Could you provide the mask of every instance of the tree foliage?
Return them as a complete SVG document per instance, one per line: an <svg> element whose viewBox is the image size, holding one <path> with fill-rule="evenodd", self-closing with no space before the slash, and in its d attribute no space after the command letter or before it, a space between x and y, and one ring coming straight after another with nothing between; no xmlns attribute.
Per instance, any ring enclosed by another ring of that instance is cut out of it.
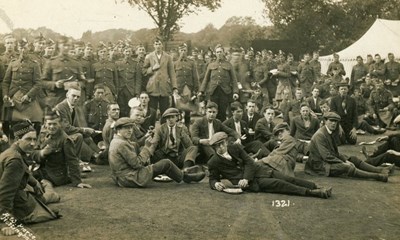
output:
<svg viewBox="0 0 400 240"><path fill-rule="evenodd" d="M280 38L294 39L305 51L320 50L324 53L329 53L340 50L350 45L365 33L377 17L396 20L400 19L400 6L397 0L306 0L262 0L265 4L265 9L266 15L278 30L278 34Z"/></svg>
<svg viewBox="0 0 400 240"><path fill-rule="evenodd" d="M196 13L202 8L206 8L212 11L220 7L221 0L120 0L123 2L128 2L132 6L136 6L140 9L144 11L149 15L156 25L158 30L159 35L166 41L171 40L175 32L179 31L180 27L180 20L185 16L191 14Z"/></svg>

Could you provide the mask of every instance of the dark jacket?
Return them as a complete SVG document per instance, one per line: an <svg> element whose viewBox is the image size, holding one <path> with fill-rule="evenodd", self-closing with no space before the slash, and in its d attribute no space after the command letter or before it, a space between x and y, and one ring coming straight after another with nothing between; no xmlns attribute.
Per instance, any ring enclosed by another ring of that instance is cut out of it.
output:
<svg viewBox="0 0 400 240"><path fill-rule="evenodd" d="M7 213L11 214L18 219L22 219L30 214L34 211L36 205L32 195L25 191L24 190L29 181L36 182L36 180L33 181L27 165L24 159L26 156L18 146L14 143L10 148L3 152L0 156L0 215Z"/></svg>
<svg viewBox="0 0 400 240"><path fill-rule="evenodd" d="M203 118L196 120L192 126L191 127L191 131L192 141L194 145L198 145L201 138L202 139L208 139L212 136L209 136L208 121L206 117L203 117ZM213 120L214 133L216 133L222 131L226 133L230 136L235 138L236 139L240 138L239 134L235 131L223 124L220 120L216 119Z"/></svg>
<svg viewBox="0 0 400 240"><path fill-rule="evenodd" d="M75 134L72 136L68 136L64 131L60 129L59 132L53 135L47 135L41 143L40 141L40 149L46 148L46 146L50 147L53 151L52 153L44 157L40 157L40 150L32 152L32 159L44 166L42 168L44 177L57 186L72 183L75 187L81 182L79 162L78 151L79 153L83 139L81 134Z"/></svg>

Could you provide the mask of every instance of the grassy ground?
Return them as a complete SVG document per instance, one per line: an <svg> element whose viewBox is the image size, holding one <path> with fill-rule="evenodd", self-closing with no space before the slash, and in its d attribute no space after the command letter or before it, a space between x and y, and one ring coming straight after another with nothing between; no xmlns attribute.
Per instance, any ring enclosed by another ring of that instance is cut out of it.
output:
<svg viewBox="0 0 400 240"><path fill-rule="evenodd" d="M320 185L333 186L333 198L324 199L276 194L258 193L246 193L239 195L230 195L210 190L207 178L198 184L154 183L147 189L123 189L115 186L110 177L110 169L106 166L93 166L94 171L84 180L93 186L93 189L79 189L66 186L57 188L62 197L61 203L51 205L51 208L59 208L64 217L58 220L29 226L37 238L53 240L69 239L188 239L274 239L365 239L382 240L399 239L400 233L400 175L398 170L389 179L388 183L374 181L337 178L313 177L303 173L304 164L297 164L296 175L303 178L314 181ZM360 146L340 146L340 152L361 157ZM271 206L274 200L283 200L290 201L290 206L286 207ZM377 136L360 136L359 142L372 140ZM0 239L22 239L15 237L0 237Z"/></svg>

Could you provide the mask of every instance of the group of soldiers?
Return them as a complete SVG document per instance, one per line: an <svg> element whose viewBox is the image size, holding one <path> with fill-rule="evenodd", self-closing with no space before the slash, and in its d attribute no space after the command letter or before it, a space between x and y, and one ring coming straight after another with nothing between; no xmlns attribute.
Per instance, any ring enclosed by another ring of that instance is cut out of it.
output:
<svg viewBox="0 0 400 240"><path fill-rule="evenodd" d="M337 54L326 75L322 74L317 52L305 54L300 63L294 62L294 55L281 52L275 56L271 51L254 52L252 48L246 51L239 48L225 49L221 44L204 54L195 48L189 57L187 45L183 44L173 53L164 52L162 41L157 37L153 43L154 51L148 53L142 44L135 47L121 41L112 46L102 44L95 49L90 43L72 42L64 36L56 43L38 35L31 44L23 39L17 42L11 34L4 38L5 52L1 58L0 75L2 82L2 129L0 142L3 147L0 157L0 214L10 214L23 223L33 223L57 218L58 214L45 206L61 199L52 187L69 184L81 188L92 188L82 180L82 176L91 170L90 164L106 164L110 166L113 180L118 187L145 187L152 181L200 182L209 172L209 182L212 189L223 191L231 187L246 190L292 194L325 198L332 197L332 188L294 177L295 164L306 162L305 171L309 173L336 176L344 175L387 182L392 165L380 166L386 163L400 165L399 159L388 156L387 152L370 154L364 149L366 161L338 153L338 144L355 144L359 133L383 134L388 128L394 130L398 122L397 103L393 102L393 92L397 91L400 73L400 64L394 61L393 54L389 54L389 61L384 65L377 55L369 67L361 61L354 67L349 81L342 78L346 74ZM386 140L392 155L400 154L395 147L398 135ZM1 230L6 236L16 233L6 227Z"/></svg>

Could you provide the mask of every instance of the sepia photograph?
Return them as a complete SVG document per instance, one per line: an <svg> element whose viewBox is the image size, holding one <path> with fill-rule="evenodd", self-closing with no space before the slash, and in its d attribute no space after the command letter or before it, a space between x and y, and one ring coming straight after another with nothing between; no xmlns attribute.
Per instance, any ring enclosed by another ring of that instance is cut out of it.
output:
<svg viewBox="0 0 400 240"><path fill-rule="evenodd" d="M70 0L0 0L0 240L153 240L205 240L398 240L400 232L400 0Z"/></svg>

